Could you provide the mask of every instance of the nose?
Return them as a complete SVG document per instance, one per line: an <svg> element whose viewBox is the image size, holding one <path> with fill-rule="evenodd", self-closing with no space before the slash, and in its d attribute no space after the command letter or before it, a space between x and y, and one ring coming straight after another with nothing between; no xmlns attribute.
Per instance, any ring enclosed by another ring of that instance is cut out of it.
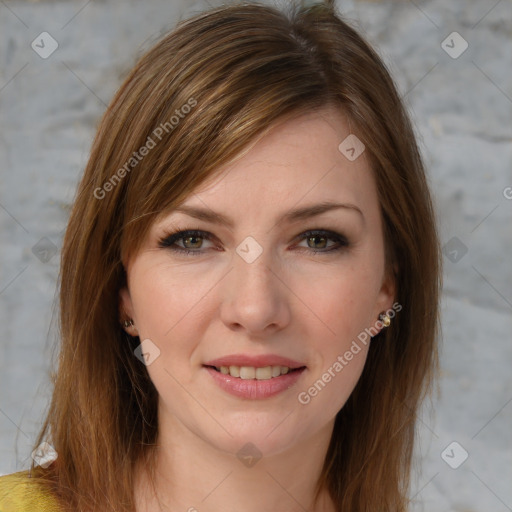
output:
<svg viewBox="0 0 512 512"><path fill-rule="evenodd" d="M278 267L271 260L272 256L264 251L254 262L248 263L235 254L233 263L234 267L229 273L223 283L221 311L221 318L225 325L232 330L243 331L255 336L271 333L282 329L289 324L291 315L289 300L289 291L283 282L283 276L273 269Z"/></svg>

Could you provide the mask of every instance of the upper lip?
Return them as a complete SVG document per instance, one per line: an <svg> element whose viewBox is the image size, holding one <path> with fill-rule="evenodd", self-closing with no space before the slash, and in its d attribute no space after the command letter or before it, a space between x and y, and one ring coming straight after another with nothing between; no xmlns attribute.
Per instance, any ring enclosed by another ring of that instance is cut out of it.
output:
<svg viewBox="0 0 512 512"><path fill-rule="evenodd" d="M259 355L234 354L207 361L209 362L203 363L207 366L213 366L217 367L224 366L239 366L254 367L277 366L285 366L291 369L294 369L304 367L305 365L289 358L273 354Z"/></svg>

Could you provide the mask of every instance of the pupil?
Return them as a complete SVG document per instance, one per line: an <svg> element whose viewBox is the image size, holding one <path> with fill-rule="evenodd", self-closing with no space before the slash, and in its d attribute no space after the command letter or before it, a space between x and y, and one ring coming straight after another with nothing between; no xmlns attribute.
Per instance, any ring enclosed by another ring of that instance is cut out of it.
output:
<svg viewBox="0 0 512 512"><path fill-rule="evenodd" d="M321 243L320 247L318 245L314 248L323 248L325 247L326 238L323 236L318 235L314 235L314 236L309 237L309 241L313 241L313 243L315 243L314 241L318 241L318 239L324 240L322 241L325 243Z"/></svg>
<svg viewBox="0 0 512 512"><path fill-rule="evenodd" d="M194 236L190 236L185 238L185 246L189 248L192 244L192 248L199 248L201 245L201 238L199 237ZM191 242L191 245L189 243L187 242Z"/></svg>

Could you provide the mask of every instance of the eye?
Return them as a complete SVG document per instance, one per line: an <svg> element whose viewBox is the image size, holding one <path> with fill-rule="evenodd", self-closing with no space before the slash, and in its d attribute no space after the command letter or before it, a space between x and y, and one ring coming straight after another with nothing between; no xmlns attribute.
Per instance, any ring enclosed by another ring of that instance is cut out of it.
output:
<svg viewBox="0 0 512 512"><path fill-rule="evenodd" d="M186 255L201 255L209 248L215 248L215 246L211 247L205 247L205 241L212 241L215 237L211 234L201 230L181 230L164 236L158 243L158 247L168 249ZM349 246L348 240L342 234L327 230L318 229L305 232L296 238L307 245L295 245L299 247L312 250L306 252L321 253L325 253L339 251L344 249Z"/></svg>
<svg viewBox="0 0 512 512"><path fill-rule="evenodd" d="M318 252L322 252L324 253L334 251L338 251L348 247L349 244L347 239L343 235L327 230L311 230L313 231L308 231L300 235L300 240L306 241L306 247L312 249L314 253ZM329 245L329 241L333 241L332 245ZM305 247L300 245L297 247Z"/></svg>
<svg viewBox="0 0 512 512"><path fill-rule="evenodd" d="M211 234L200 230L183 230L185 231L180 231L167 235L159 241L158 245L162 248L167 248L171 250L188 254L201 254L205 248L204 247L204 241L210 240L213 238Z"/></svg>

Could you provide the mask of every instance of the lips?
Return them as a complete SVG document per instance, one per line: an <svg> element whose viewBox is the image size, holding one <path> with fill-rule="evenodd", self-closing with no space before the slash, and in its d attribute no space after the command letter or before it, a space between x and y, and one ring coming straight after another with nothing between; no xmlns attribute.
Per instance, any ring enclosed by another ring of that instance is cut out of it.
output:
<svg viewBox="0 0 512 512"><path fill-rule="evenodd" d="M213 383L217 384L224 391L238 398L253 400L258 399L267 399L285 392L297 384L302 375L306 370L305 366L291 370L278 376L269 378L268 371L269 368L288 368L280 366L271 366L263 367L262 371L267 374L259 377L256 373L254 378L248 375L249 378L242 378L242 372L247 371L254 370L254 367L240 367L240 376L236 377L231 374L232 369L238 367L232 366L219 368L230 369L228 374L217 370L217 367L204 365L204 368L211 378ZM260 370L260 366L256 371Z"/></svg>
<svg viewBox="0 0 512 512"><path fill-rule="evenodd" d="M272 378L276 378L301 369L305 369L305 366L291 359L276 355L246 356L248 355L232 355L210 361L204 366L226 375L246 380L256 379L259 380L267 380Z"/></svg>
<svg viewBox="0 0 512 512"><path fill-rule="evenodd" d="M203 366L211 376L216 384L229 393L240 398L251 399L258 399L269 398L290 389L297 381L306 369L306 365L296 360L274 354L258 355L236 354L207 361Z"/></svg>
<svg viewBox="0 0 512 512"><path fill-rule="evenodd" d="M290 368L290 370L301 368L306 366L305 364L289 358L273 354L263 355L234 354L211 360L204 363L204 366L219 367L228 367L232 366L261 368L271 366L281 366Z"/></svg>

